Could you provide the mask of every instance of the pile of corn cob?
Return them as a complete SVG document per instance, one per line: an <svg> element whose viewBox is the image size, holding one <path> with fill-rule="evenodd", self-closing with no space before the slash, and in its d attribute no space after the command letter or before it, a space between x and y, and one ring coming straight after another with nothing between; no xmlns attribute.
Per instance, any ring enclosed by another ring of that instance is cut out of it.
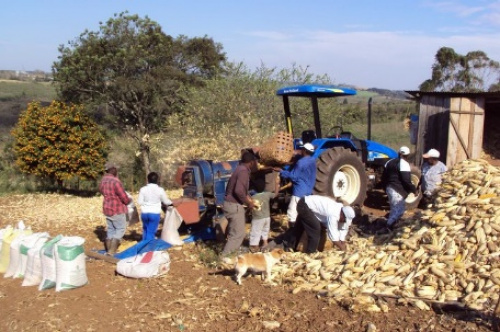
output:
<svg viewBox="0 0 500 332"><path fill-rule="evenodd" d="M348 253L332 250L309 255L301 253L289 253L281 264L275 267L275 282L292 286L294 292L311 291L341 303L347 303L352 310L385 311L389 309L382 299L388 297L398 298L426 311L432 303L456 303L477 310L486 310L498 302L500 283L500 252L497 245L500 233L500 170L483 160L466 160L445 174L433 206L403 221L397 229L390 234L350 238Z"/></svg>

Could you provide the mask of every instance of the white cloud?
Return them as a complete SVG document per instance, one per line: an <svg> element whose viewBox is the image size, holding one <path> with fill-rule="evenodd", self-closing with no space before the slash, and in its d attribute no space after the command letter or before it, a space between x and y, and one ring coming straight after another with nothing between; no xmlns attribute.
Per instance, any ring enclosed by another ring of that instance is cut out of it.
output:
<svg viewBox="0 0 500 332"><path fill-rule="evenodd" d="M475 6L470 6L458 3L455 1L429 2L425 2L424 6L431 8L444 13L451 13L455 15L459 18L464 18L469 19L467 23L484 28L500 26L500 1L482 0L484 1L476 1Z"/></svg>
<svg viewBox="0 0 500 332"><path fill-rule="evenodd" d="M477 13L484 12L487 8L487 6L469 6L457 3L456 1L443 1L439 2L427 2L424 6L430 7L442 12L449 13L453 13L460 17L468 17Z"/></svg>
<svg viewBox="0 0 500 332"><path fill-rule="evenodd" d="M286 40L290 38L291 36L287 34L281 32L273 31L254 31L246 33L245 34L245 35L255 37L268 39L273 40Z"/></svg>
<svg viewBox="0 0 500 332"><path fill-rule="evenodd" d="M414 32L362 32L340 33L321 30L302 32L280 40L273 38L261 38L250 45L242 46L234 50L229 50L228 54L245 62L250 68L257 67L262 63L268 67L289 68L293 62L302 66L310 66L310 71L316 74L327 74L338 83L345 83L368 87L373 87L402 90L407 89L417 89L419 84L430 77L435 55L438 49L444 46L454 48L456 52L463 54L475 50L481 50L487 53L492 59L500 60L500 33L488 35L456 35L448 37L436 37ZM276 35L269 31L268 36Z"/></svg>

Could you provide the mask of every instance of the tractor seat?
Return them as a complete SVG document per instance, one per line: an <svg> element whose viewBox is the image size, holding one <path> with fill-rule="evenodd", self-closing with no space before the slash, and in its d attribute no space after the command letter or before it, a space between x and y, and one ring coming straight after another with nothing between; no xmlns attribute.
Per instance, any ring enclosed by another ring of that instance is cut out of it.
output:
<svg viewBox="0 0 500 332"><path fill-rule="evenodd" d="M354 140L358 139L352 134L353 133L347 131L344 131L340 133L340 138Z"/></svg>

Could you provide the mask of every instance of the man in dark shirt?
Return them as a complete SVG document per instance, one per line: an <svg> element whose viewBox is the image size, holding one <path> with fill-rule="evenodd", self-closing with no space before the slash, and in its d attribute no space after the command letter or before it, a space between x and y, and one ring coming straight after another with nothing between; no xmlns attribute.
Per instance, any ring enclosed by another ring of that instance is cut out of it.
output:
<svg viewBox="0 0 500 332"><path fill-rule="evenodd" d="M111 162L107 162L105 166L105 174L100 182L99 189L103 197L103 212L106 217L107 227L107 237L105 241L106 252L111 255L114 255L125 233L127 223L126 219L127 207L131 200L126 193L121 182L117 176L117 165Z"/></svg>
<svg viewBox="0 0 500 332"><path fill-rule="evenodd" d="M405 200L410 193L416 194L417 190L411 181L411 167L408 161L408 157L410 153L410 149L403 145L400 149L398 158L392 159L386 163L382 177L382 181L388 197L390 206L390 212L387 221L387 225L389 229L392 229L396 221L398 221L400 217L402 217L405 211Z"/></svg>
<svg viewBox="0 0 500 332"><path fill-rule="evenodd" d="M253 153L247 151L243 153L241 161L230 178L227 185L225 199L223 207L224 214L228 221L228 228L227 241L221 255L225 256L239 249L246 235L245 224L245 206L250 209L255 208L249 193L250 174L257 170L257 163L256 158Z"/></svg>

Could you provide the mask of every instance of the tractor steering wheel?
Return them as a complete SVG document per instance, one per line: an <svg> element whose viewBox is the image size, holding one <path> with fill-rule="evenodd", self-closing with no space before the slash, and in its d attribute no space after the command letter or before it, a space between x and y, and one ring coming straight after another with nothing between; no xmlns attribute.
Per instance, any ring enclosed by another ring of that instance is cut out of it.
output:
<svg viewBox="0 0 500 332"><path fill-rule="evenodd" d="M326 136L329 137L339 137L340 135L343 131L343 129L341 125L338 125L334 126L328 131Z"/></svg>

